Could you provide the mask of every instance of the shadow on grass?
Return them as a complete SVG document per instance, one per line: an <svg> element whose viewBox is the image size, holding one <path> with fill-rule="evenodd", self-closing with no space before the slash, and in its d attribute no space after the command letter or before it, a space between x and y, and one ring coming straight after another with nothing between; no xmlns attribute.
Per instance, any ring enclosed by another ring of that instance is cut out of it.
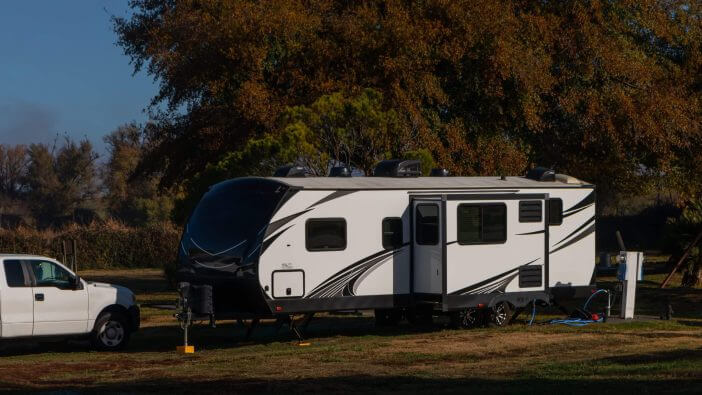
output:
<svg viewBox="0 0 702 395"><path fill-rule="evenodd" d="M596 360L598 363L609 364L638 365L656 363L675 362L682 361L680 360L693 361L699 364L700 368L702 368L702 348L698 348L694 349L679 349L661 352L618 356L604 358ZM702 371L700 377L702 380Z"/></svg>
<svg viewBox="0 0 702 395"><path fill-rule="evenodd" d="M216 329L203 324L195 325L190 329L189 342L199 350L235 349L237 347L275 343L297 342L297 338L287 325L278 328L273 321L259 324L247 339L247 328L235 322L218 323ZM419 326L403 324L393 327L376 327L373 317L345 317L326 316L315 318L306 330L302 330L304 337L308 339L319 339L342 336L353 337L389 337L419 333L429 333L444 328L441 324ZM183 344L183 332L178 325L144 327L132 335L130 343L122 353L163 352L169 352L174 350L176 346ZM49 352L64 353L84 352L90 349L89 341L63 341L43 342L24 340L6 343L0 355L8 356L37 354Z"/></svg>
<svg viewBox="0 0 702 395"><path fill-rule="evenodd" d="M668 380L655 381L624 379L598 380L574 379L570 380L538 379L508 379L504 380L431 378L395 376L347 375L343 376L294 379L269 379L233 378L222 380L180 379L155 378L150 380L113 383L87 387L65 387L41 388L45 391L74 389L83 393L169 393L173 394L188 393L352 393L369 392L379 394L430 393L434 394L461 393L505 393L528 394L561 393L577 394L608 393L699 393L702 389L702 380L696 379ZM20 387L8 388L21 391Z"/></svg>

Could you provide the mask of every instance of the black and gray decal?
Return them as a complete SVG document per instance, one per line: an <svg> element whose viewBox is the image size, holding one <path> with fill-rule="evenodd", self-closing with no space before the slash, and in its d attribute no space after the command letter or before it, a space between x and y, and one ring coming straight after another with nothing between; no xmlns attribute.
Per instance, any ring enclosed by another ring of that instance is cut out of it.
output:
<svg viewBox="0 0 702 395"><path fill-rule="evenodd" d="M267 239L262 243L260 255L262 255L269 246L283 233L295 225L293 224L273 235Z"/></svg>
<svg viewBox="0 0 702 395"><path fill-rule="evenodd" d="M289 222L303 214L307 213L307 212L312 210L312 208L308 208L300 212L292 214L270 223L267 228L264 237L268 237L280 228Z"/></svg>
<svg viewBox="0 0 702 395"><path fill-rule="evenodd" d="M333 192L321 199L311 205L307 208L308 210L323 203L354 193L358 191L354 190L338 190Z"/></svg>
<svg viewBox="0 0 702 395"><path fill-rule="evenodd" d="M550 253L554 253L573 244L582 239L595 232L595 217L593 216L581 225L568 235L552 246L554 247L558 247L550 251Z"/></svg>
<svg viewBox="0 0 702 395"><path fill-rule="evenodd" d="M309 292L306 298L321 298L345 296L354 296L360 283L375 270L402 250L408 243L399 248L394 250L384 250L364 258L352 264L334 275Z"/></svg>
<svg viewBox="0 0 702 395"><path fill-rule="evenodd" d="M595 192L593 191L583 199L579 202L574 205L563 212L563 217L567 217L583 210L595 204Z"/></svg>
<svg viewBox="0 0 702 395"><path fill-rule="evenodd" d="M527 266L540 260L539 258L533 260L508 271L497 275L490 278L467 287L463 288L451 293L453 295L479 294L498 293L504 293L508 284L515 278L517 277L519 269L522 267Z"/></svg>

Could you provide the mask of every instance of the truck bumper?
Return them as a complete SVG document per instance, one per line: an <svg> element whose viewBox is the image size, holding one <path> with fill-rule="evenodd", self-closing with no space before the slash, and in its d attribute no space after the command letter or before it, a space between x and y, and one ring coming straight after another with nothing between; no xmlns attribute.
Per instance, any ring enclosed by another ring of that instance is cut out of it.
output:
<svg viewBox="0 0 702 395"><path fill-rule="evenodd" d="M140 328L140 310L138 306L136 305L132 305L134 306L129 307L128 312L130 320L131 325L131 329L133 332L136 331Z"/></svg>

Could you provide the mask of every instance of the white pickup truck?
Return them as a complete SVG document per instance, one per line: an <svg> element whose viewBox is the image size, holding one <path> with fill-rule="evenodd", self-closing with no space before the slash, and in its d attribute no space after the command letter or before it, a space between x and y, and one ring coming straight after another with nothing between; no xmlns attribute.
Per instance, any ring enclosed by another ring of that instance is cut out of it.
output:
<svg viewBox="0 0 702 395"><path fill-rule="evenodd" d="M118 350L126 345L132 332L138 330L140 323L140 314L133 292L124 287L102 283L88 282L82 279L56 260L40 256L26 255L0 255L0 339L28 338L81 337L90 338L93 346L101 350Z"/></svg>

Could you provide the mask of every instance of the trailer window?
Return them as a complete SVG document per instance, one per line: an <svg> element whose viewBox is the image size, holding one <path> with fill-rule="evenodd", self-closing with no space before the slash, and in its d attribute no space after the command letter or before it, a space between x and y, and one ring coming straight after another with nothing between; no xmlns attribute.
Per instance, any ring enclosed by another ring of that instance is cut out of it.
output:
<svg viewBox="0 0 702 395"><path fill-rule="evenodd" d="M519 201L519 222L542 222L542 205L540 200L536 200L532 201Z"/></svg>
<svg viewBox="0 0 702 395"><path fill-rule="evenodd" d="M2 263L4 264L5 275L8 287L24 287L29 286L28 281L26 281L22 265L20 260L6 260Z"/></svg>
<svg viewBox="0 0 702 395"><path fill-rule="evenodd" d="M437 205L433 204L421 204L416 206L416 240L418 245L437 245L439 238L439 223L438 218L439 210Z"/></svg>
<svg viewBox="0 0 702 395"><path fill-rule="evenodd" d="M501 204L459 204L457 211L457 235L458 243L462 245L471 244L491 244L504 243L506 240L506 205Z"/></svg>
<svg viewBox="0 0 702 395"><path fill-rule="evenodd" d="M548 200L549 220L549 225L561 225L563 220L563 203L561 199L556 198Z"/></svg>
<svg viewBox="0 0 702 395"><path fill-rule="evenodd" d="M388 249L394 249L402 246L403 242L403 226L402 219L396 217L394 218L384 218L382 222L382 242L383 248Z"/></svg>
<svg viewBox="0 0 702 395"><path fill-rule="evenodd" d="M306 248L310 251L333 251L344 250L347 244L346 235L346 221L342 218L320 218L318 219L309 219L306 224Z"/></svg>

